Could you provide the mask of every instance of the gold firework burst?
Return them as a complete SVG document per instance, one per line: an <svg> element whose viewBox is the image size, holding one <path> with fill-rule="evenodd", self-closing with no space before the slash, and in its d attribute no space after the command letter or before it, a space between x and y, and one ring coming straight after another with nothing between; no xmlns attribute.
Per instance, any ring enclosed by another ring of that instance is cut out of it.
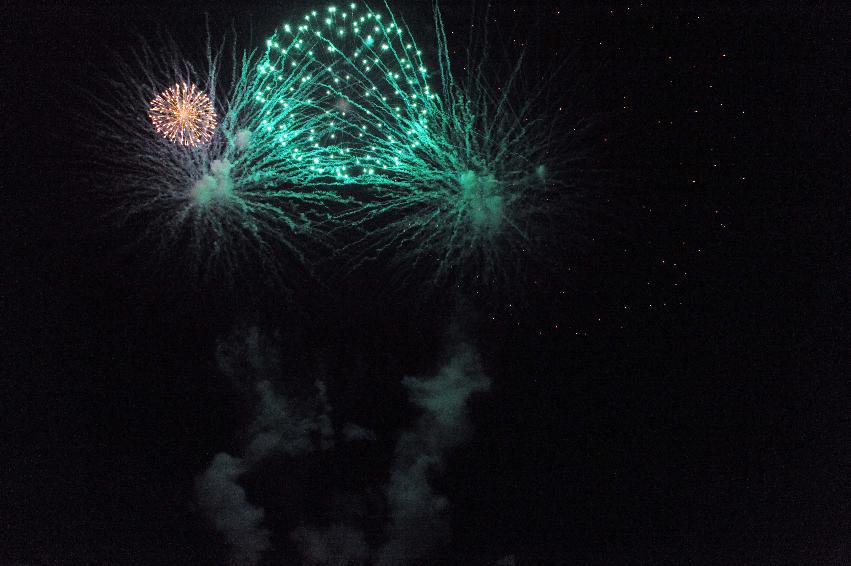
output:
<svg viewBox="0 0 851 566"><path fill-rule="evenodd" d="M175 143L186 146L196 146L210 141L217 125L217 118L213 104L208 95L196 87L196 84L178 83L159 94L150 102L148 114L157 132L167 139Z"/></svg>

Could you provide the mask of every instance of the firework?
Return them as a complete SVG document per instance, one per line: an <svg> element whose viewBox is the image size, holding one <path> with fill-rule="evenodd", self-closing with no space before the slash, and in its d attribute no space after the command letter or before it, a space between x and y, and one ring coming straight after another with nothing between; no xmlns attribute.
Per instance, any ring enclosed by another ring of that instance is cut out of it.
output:
<svg viewBox="0 0 851 566"><path fill-rule="evenodd" d="M178 83L159 94L150 102L148 114L157 132L170 141L186 146L195 146L209 142L217 125L217 117L211 99L194 84L185 83Z"/></svg>
<svg viewBox="0 0 851 566"><path fill-rule="evenodd" d="M485 43L469 58L460 79L453 74L442 18L435 10L437 65L430 65L407 26L385 6L379 11L354 3L310 12L295 22L281 25L260 53L233 54L230 76L219 81L220 55L208 49L205 62L197 69L176 49L141 49L132 65L124 65L109 99L99 99L104 170L120 172L115 187L123 199L122 216L140 219L165 248L188 249L191 265L231 276L251 258L265 266L278 266L282 248L304 265L313 264L305 252L306 244L325 243L330 232L350 239L333 247L348 254L351 270L376 257L392 258L406 275L433 282L508 281L520 272L528 258L544 255L563 201L571 195L566 166L575 160L564 140L577 129L560 124L536 89L521 91L522 63L494 79ZM150 120L137 119L147 111Z"/></svg>
<svg viewBox="0 0 851 566"><path fill-rule="evenodd" d="M522 65L518 62L504 76L491 79L486 44L471 56L461 80L453 75L440 11L435 11L437 66L428 65L409 28L392 14L387 4L381 12L353 3L345 7L333 6L307 14L296 23L283 25L268 42L262 68L274 68L282 79L293 64L317 77L316 107L323 113L322 125L315 135L324 153L317 164L334 184L344 185L362 204L340 219L360 234L349 247L355 267L370 257L392 257L405 267L404 273L422 275L418 268L427 266L432 282L446 281L511 279L529 257L543 252L540 244L551 227L555 200L565 193L564 167L573 158L564 151L568 131L545 105L539 91L520 92ZM491 86L500 78L499 89Z"/></svg>
<svg viewBox="0 0 851 566"><path fill-rule="evenodd" d="M287 278L293 271L282 266L297 264L311 270L314 260L308 250L319 251L325 243L325 206L343 199L317 186L317 178L308 165L323 158L325 151L313 137L323 118L312 102L317 80L306 73L296 72L281 78L255 72L258 64L256 54L231 52L227 60L228 73L221 73L223 50L216 52L208 44L206 57L188 57L171 41L162 46L143 45L117 65L118 75L107 78L90 98L94 107L84 120L96 143L90 157L99 183L121 225L132 224L138 248L159 250L160 255L180 257L191 272L222 283L243 278L241 272Z"/></svg>
<svg viewBox="0 0 851 566"><path fill-rule="evenodd" d="M316 110L323 115L323 123L316 136L325 153L321 165L332 183L365 186L387 184L388 172L397 169L401 159L398 153L410 144L417 146L427 124L431 103L439 103L426 80L429 73L409 32L381 13L351 2L346 8L330 6L321 11L313 10L293 24L286 23L266 42L267 50L260 68L261 72L271 72L280 81L295 69L315 77L319 87L316 91Z"/></svg>

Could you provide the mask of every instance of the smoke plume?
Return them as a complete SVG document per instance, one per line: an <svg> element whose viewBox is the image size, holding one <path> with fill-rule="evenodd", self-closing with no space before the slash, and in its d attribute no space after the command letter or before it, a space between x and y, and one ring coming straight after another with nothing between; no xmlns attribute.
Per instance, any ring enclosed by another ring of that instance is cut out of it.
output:
<svg viewBox="0 0 851 566"><path fill-rule="evenodd" d="M196 495L199 506L215 529L223 535L231 551L231 565L236 566L254 566L260 562L263 552L270 548L270 533L262 524L265 514L263 509L249 502L245 490L238 482L241 476L273 454L301 455L319 449L327 449L333 446L334 432L329 414L331 409L327 399L325 383L318 380L314 383L316 390L315 397L308 402L295 403L275 391L272 379L279 376L277 348L255 327L236 330L228 340L220 343L217 356L220 370L241 386L254 381L254 416L247 428L247 438L240 458L223 452L216 455L207 469L196 479Z"/></svg>
<svg viewBox="0 0 851 566"><path fill-rule="evenodd" d="M472 347L462 343L455 350L449 361L433 377L424 379L409 377L402 380L412 402L423 411L412 430L403 433L397 442L395 459L386 491L390 510L389 539L379 551L377 562L379 566L414 564L426 560L431 553L445 543L449 536L448 500L433 489L428 476L442 470L448 452L468 438L471 429L466 410L467 403L472 394L489 390L490 380L483 374L479 359Z"/></svg>

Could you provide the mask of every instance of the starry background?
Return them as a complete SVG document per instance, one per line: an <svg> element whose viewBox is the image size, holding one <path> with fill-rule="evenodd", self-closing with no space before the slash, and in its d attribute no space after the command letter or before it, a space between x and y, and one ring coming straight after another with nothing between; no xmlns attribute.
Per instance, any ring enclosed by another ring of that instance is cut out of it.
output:
<svg viewBox="0 0 851 566"><path fill-rule="evenodd" d="M493 301L485 285L469 293L465 329L479 350L494 387L471 406L475 435L449 458L437 484L452 504L452 538L433 564L494 564L506 555L523 564L851 564L848 354L848 227L847 166L849 121L847 107L835 99L849 85L849 11L838 4L682 4L672 7L636 3L527 1L495 2L490 16L504 45L528 49L543 67L566 60L559 108L596 120L594 167L603 172L576 245L551 258L558 268L531 267L523 282ZM0 403L0 564L53 565L223 564L224 545L192 505L192 483L214 454L233 445L242 410L217 372L214 357L216 338L245 323L281 330L291 373L308 376L322 360L335 418L355 420L392 441L345 463L350 476L380 482L395 432L412 419L399 379L432 371L458 304L451 289L443 290L424 308L415 289L387 297L371 292L382 278L381 265L330 287L310 284L287 296L271 293L248 297L184 280L176 264L168 276L116 248L121 237L98 225L102 212L73 174L80 162L71 121L75 88L86 83L95 67L109 67L107 54L165 27L179 40L202 37L206 10L214 31L234 27L254 43L305 5L192 2L175 3L30 3L0 7L3 224ZM426 44L431 32L428 3L401 0L394 5ZM469 29L469 6L446 2L444 8L451 43L461 45ZM248 489L274 509L276 468L253 479ZM312 463L328 481L349 482L333 463ZM283 474L314 491L310 466ZM280 516L291 530L310 498Z"/></svg>

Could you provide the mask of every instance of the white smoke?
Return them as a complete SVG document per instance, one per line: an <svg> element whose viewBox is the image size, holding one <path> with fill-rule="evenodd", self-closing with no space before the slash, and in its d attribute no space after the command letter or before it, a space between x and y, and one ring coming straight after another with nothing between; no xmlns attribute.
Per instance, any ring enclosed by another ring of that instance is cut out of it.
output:
<svg viewBox="0 0 851 566"><path fill-rule="evenodd" d="M262 509L251 504L247 499L245 491L236 481L245 470L243 460L220 452L214 458L208 469L196 481L196 492L198 503L210 519L214 526L224 537L231 550L231 563L235 566L251 566L257 564L263 552L271 546L269 532L261 526L265 513Z"/></svg>
<svg viewBox="0 0 851 566"><path fill-rule="evenodd" d="M250 142L251 138L251 131L247 129L243 128L238 131L235 137L235 145L238 150L242 150L246 148Z"/></svg>
<svg viewBox="0 0 851 566"><path fill-rule="evenodd" d="M263 509L249 502L245 490L238 482L239 477L274 453L295 456L313 451L332 447L334 432L329 414L332 409L327 399L325 384L321 381L315 381L316 396L313 402L295 404L276 392L270 378L278 374L278 359L275 349L256 327L238 329L228 340L220 343L217 354L220 370L240 385L251 379L255 380L255 416L247 429L248 437L241 458L223 452L216 455L208 468L196 481L196 493L198 504L217 531L222 533L231 550L231 565L236 566L254 566L259 563L263 552L270 548L270 533L262 524L265 514Z"/></svg>
<svg viewBox="0 0 851 566"><path fill-rule="evenodd" d="M231 198L233 194L233 181L231 175L232 165L228 159L214 159L210 165L210 172L204 175L193 184L192 191L192 195L196 205L203 206L212 202L223 201Z"/></svg>
<svg viewBox="0 0 851 566"><path fill-rule="evenodd" d="M396 457L386 489L391 516L388 531L389 539L378 553L377 565L384 566L415 563L422 560L447 541L449 535L448 500L434 490L429 481L429 474L442 471L447 453L468 438L471 429L466 410L468 399L475 393L487 391L491 381L483 374L478 356L470 345L461 344L444 367L433 377L425 379L407 377L403 381L413 403L423 410L413 429L402 434L396 446Z"/></svg>
<svg viewBox="0 0 851 566"><path fill-rule="evenodd" d="M292 533L291 538L298 543L305 563L317 566L360 566L366 563L369 553L369 549L362 531L354 527L337 524L324 529L317 529L302 527Z"/></svg>
<svg viewBox="0 0 851 566"><path fill-rule="evenodd" d="M329 414L330 408L325 397L325 384L319 380L315 383L317 390L317 401L322 411L306 410L300 406L294 406L284 397L276 393L270 381L266 380L258 383L256 389L258 396L256 417L250 427L251 439L246 447L245 454L246 459L253 464L261 461L271 454L276 452L295 456L312 451L318 446L324 450L333 446L333 429Z"/></svg>
<svg viewBox="0 0 851 566"><path fill-rule="evenodd" d="M341 431L345 440L350 442L365 441L376 441L376 436L374 432L358 425L353 423L346 423Z"/></svg>
<svg viewBox="0 0 851 566"><path fill-rule="evenodd" d="M449 500L432 486L430 479L444 470L447 454L470 437L472 427L468 417L468 402L474 394L490 390L490 380L483 372L478 355L470 345L462 342L452 352L447 362L432 376L424 378L406 377L402 382L411 401L421 412L411 429L403 432L398 438L389 479L384 487L389 513L384 544L371 552L362 529L356 526L358 517L350 517L323 527L302 525L289 536L299 547L305 566L361 566L367 564L382 566L428 563L450 537ZM334 433L325 383L319 380L314 383L315 393L309 402L287 398L274 388L272 377L279 374L276 350L257 328L245 328L220 345L218 355L220 369L240 386L252 381L253 415L240 456L218 453L208 468L196 481L197 502L212 524L224 537L230 548L232 566L257 566L271 546L270 531L263 525L264 510L249 501L247 492L239 483L240 477L273 454L297 456L334 447ZM343 428L342 437L351 442L377 440L374 433L350 422Z"/></svg>

